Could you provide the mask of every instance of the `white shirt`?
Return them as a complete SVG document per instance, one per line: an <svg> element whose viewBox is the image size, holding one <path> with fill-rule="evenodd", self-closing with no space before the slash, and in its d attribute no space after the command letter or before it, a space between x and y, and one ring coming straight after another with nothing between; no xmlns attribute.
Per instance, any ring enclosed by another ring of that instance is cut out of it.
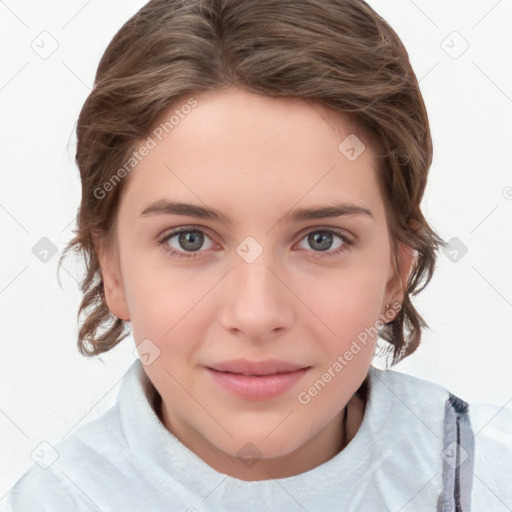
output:
<svg viewBox="0 0 512 512"><path fill-rule="evenodd" d="M287 478L249 482L237 479L216 471L186 447L164 427L150 404L142 386L145 375L141 361L136 360L124 375L115 405L100 417L79 427L56 445L59 458L45 470L36 463L22 475L8 497L6 512L115 512L201 512L205 511L354 512L392 511L397 512L434 512L443 486L443 465L447 459L443 433L445 405L449 392L441 386L398 372L370 367L370 395L359 431L346 447L330 460L306 472ZM512 510L512 409L470 404L469 415L473 431L475 451L469 460L473 462L471 498L473 512L503 512Z"/></svg>

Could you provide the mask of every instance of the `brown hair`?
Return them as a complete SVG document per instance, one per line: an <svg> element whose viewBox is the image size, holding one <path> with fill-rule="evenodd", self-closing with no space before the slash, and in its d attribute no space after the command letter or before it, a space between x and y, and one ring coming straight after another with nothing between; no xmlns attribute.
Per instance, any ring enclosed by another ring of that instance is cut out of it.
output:
<svg viewBox="0 0 512 512"><path fill-rule="evenodd" d="M394 364L414 351L419 345L422 329L429 326L414 307L410 299L427 285L433 274L438 248L447 245L428 224L419 208L432 158L432 143L426 109L406 50L394 30L362 0L152 0L123 25L111 41L100 61L93 88L78 117L76 162L81 175L82 195L74 238L67 245L61 258L72 248L84 256L87 271L81 285L83 296L77 316L86 315L78 334L78 347L82 354L92 356L109 350L127 336L125 321L113 316L106 305L101 271L94 244L95 239L111 240L115 231L118 202L127 179L122 180L100 199L97 192L129 158L137 144L147 136L164 112L193 95L234 86L264 95L298 97L332 109L355 121L364 133L368 133L380 159L378 178L384 201L395 266L399 268L396 242L401 241L417 251L400 311L393 321L381 327L378 335L387 342Z"/></svg>

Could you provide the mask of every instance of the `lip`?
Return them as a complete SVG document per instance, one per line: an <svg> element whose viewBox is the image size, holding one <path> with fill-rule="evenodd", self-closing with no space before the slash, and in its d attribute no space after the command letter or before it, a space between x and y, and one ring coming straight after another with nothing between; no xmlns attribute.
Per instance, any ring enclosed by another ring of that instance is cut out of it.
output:
<svg viewBox="0 0 512 512"><path fill-rule="evenodd" d="M310 368L280 360L252 361L238 359L215 364L205 368L216 384L240 398L251 400L267 400L278 396L296 385Z"/></svg>

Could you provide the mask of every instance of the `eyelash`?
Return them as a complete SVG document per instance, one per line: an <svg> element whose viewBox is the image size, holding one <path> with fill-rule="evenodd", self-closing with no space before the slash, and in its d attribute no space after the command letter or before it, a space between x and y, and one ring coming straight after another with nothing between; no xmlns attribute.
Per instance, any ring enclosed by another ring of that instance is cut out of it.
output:
<svg viewBox="0 0 512 512"><path fill-rule="evenodd" d="M191 226L193 227L181 228L166 234L157 241L158 244L163 246L164 250L174 256L182 257L187 259L197 257L202 251L191 252L189 253L177 251L169 246L167 243L171 238L182 233L197 231L207 236L209 235L201 229ZM338 236L343 241L343 245L334 251L330 252L312 251L321 255L314 258L320 258L334 256L338 255L350 249L354 245L354 241L351 240L340 231L332 228L316 228L304 234L301 240L308 236L310 234L319 232Z"/></svg>

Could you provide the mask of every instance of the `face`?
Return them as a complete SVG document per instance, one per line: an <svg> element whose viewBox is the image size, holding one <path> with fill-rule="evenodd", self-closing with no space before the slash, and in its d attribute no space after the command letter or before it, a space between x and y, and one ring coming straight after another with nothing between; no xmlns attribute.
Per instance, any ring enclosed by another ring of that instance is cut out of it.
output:
<svg viewBox="0 0 512 512"><path fill-rule="evenodd" d="M265 469L278 463L282 477L309 469L332 457L340 448L342 411L366 376L374 352L376 338L372 327L392 320L394 309L383 317L386 303L399 303L410 261L407 251L400 253L405 274L398 278L393 264L384 207L377 181L377 160L367 141L352 130L339 114L296 98L271 98L236 89L194 96L197 101L161 140L152 133L153 145L127 178L118 213L115 250L99 252L108 306L117 317L129 320L146 373L162 397L164 423L181 441L213 467L244 479L265 479ZM262 459L252 467L240 463L246 453ZM161 117L167 121L177 106Z"/></svg>

